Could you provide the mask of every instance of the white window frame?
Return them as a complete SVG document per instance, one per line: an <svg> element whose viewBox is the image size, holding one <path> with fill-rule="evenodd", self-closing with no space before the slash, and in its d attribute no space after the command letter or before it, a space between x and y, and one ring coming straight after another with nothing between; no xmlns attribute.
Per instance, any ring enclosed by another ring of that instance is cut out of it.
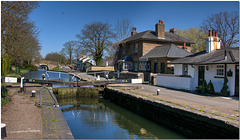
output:
<svg viewBox="0 0 240 140"><path fill-rule="evenodd" d="M135 43L134 46L134 53L137 53L138 51L138 43Z"/></svg>
<svg viewBox="0 0 240 140"><path fill-rule="evenodd" d="M146 70L147 63L145 62L140 62L139 65L139 70Z"/></svg>
<svg viewBox="0 0 240 140"><path fill-rule="evenodd" d="M224 69L224 65L217 65L216 68L216 75L219 76L224 77L224 71L225 73Z"/></svg>

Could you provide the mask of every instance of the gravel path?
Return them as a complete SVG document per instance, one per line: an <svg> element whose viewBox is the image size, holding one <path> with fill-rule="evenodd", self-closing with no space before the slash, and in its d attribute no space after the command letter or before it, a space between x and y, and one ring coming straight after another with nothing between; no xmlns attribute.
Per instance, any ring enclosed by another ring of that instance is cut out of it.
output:
<svg viewBox="0 0 240 140"><path fill-rule="evenodd" d="M42 137L42 124L41 113L41 109L36 106L35 107L35 102L38 101L39 97L37 94L35 98L30 97L31 95L31 88L28 89L29 92L26 94L18 93L16 92L20 89L15 86L19 86L17 85L13 85L16 87L9 88L11 97L11 102L10 102L3 107L1 111L1 122L6 124L6 129L7 135L6 139L41 139Z"/></svg>

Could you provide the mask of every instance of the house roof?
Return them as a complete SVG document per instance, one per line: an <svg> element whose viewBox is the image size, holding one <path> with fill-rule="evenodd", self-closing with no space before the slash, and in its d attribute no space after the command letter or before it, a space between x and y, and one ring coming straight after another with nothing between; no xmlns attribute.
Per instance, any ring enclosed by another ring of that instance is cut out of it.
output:
<svg viewBox="0 0 240 140"><path fill-rule="evenodd" d="M126 56L119 60L122 61L129 61L133 62L133 60L131 56L130 55Z"/></svg>
<svg viewBox="0 0 240 140"><path fill-rule="evenodd" d="M180 58L185 57L189 55L191 55L193 54L189 52L181 48L180 48L174 44L165 44L167 45L160 46L156 46L150 50L141 57L138 59L142 60L150 58Z"/></svg>
<svg viewBox="0 0 240 140"><path fill-rule="evenodd" d="M174 64L192 64L199 65L216 64L224 64L239 63L239 47L234 47L236 48L228 48L213 50L212 52L208 53L205 51L200 52L193 55L188 56L183 58L178 59L171 62L169 63Z"/></svg>
<svg viewBox="0 0 240 140"><path fill-rule="evenodd" d="M175 34L170 32L165 32L165 38L161 38L157 37L156 33L155 31L147 30L148 31L141 32L127 38L121 41L121 43L123 43L139 40L149 40L165 42L176 43L184 43L184 42L193 44L195 42L190 41L190 40Z"/></svg>

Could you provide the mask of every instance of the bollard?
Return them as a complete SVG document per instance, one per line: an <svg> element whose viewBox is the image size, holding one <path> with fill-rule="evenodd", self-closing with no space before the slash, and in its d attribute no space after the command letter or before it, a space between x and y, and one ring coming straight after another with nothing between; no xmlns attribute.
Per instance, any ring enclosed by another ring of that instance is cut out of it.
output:
<svg viewBox="0 0 240 140"><path fill-rule="evenodd" d="M32 97L36 97L35 96L36 91L34 90L32 90Z"/></svg>
<svg viewBox="0 0 240 140"><path fill-rule="evenodd" d="M6 133L6 124L2 123L1 124L1 137L2 139L6 137L7 136Z"/></svg>
<svg viewBox="0 0 240 140"><path fill-rule="evenodd" d="M157 89L157 95L161 94L160 93L160 89Z"/></svg>

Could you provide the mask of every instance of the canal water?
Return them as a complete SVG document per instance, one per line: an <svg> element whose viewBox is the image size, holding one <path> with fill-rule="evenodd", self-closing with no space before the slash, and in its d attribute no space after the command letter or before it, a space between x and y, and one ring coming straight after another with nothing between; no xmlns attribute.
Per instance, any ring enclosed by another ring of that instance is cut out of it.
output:
<svg viewBox="0 0 240 140"><path fill-rule="evenodd" d="M74 77L74 76L67 73L61 72L51 71L47 71L43 69L39 69L38 71L30 71L22 75L26 79L42 79L42 75L44 74L45 75L45 79L48 80L55 80L70 81L75 81L80 80L76 77ZM53 88L62 87L68 87L70 86L65 86L53 85Z"/></svg>
<svg viewBox="0 0 240 140"><path fill-rule="evenodd" d="M84 98L70 98L58 99L59 104L64 116L75 139L176 139L185 138L185 137L156 123L142 117L119 106L112 103L101 98ZM42 74L45 74L46 79L59 80L70 81L74 81L79 80L71 75L61 72L55 72L43 70L39 69L38 71L31 71L23 75L23 77L31 79L42 79ZM62 87L69 87L67 86L63 86L53 85L53 88Z"/></svg>
<svg viewBox="0 0 240 140"><path fill-rule="evenodd" d="M90 98L72 98L58 99L59 104L65 118L68 124L75 139L176 139L185 138L184 136L161 126L156 123L142 117L121 107L103 99L99 98Z"/></svg>

